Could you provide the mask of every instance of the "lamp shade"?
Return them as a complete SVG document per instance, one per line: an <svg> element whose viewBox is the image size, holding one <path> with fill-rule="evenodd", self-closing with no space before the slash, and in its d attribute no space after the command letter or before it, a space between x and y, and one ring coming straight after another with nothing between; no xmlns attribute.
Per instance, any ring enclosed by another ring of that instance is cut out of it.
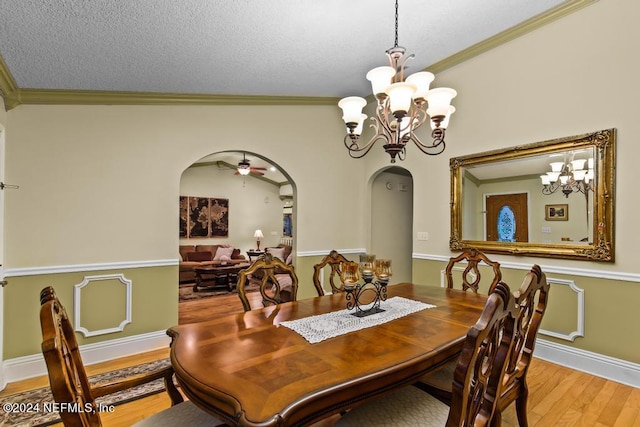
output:
<svg viewBox="0 0 640 427"><path fill-rule="evenodd" d="M549 177L550 182L555 182L557 181L560 174L560 172L547 172L547 174Z"/></svg>
<svg viewBox="0 0 640 427"><path fill-rule="evenodd" d="M551 183L550 179L548 175L540 175L541 180L543 185L550 185Z"/></svg>
<svg viewBox="0 0 640 427"><path fill-rule="evenodd" d="M356 135L361 135L364 125L364 123L368 116L365 114L361 114L361 119L354 131L353 133Z"/></svg>
<svg viewBox="0 0 640 427"><path fill-rule="evenodd" d="M382 66L373 69L369 71L366 75L367 80L371 82L373 95L376 95L382 93L384 93L391 83L392 78L396 75L396 71L393 67L387 66Z"/></svg>
<svg viewBox="0 0 640 427"><path fill-rule="evenodd" d="M338 103L338 105L343 111L343 120L347 123L354 123L357 125L361 120L362 113L362 109L366 106L366 101L364 98L353 96L341 99Z"/></svg>
<svg viewBox="0 0 640 427"><path fill-rule="evenodd" d="M244 176L249 175L250 171L250 169L248 168L238 168L237 171L239 174Z"/></svg>
<svg viewBox="0 0 640 427"><path fill-rule="evenodd" d="M573 177L575 181L580 181L584 180L588 171L586 170L582 169L580 170L574 170L573 173Z"/></svg>
<svg viewBox="0 0 640 427"><path fill-rule="evenodd" d="M417 72L407 77L405 81L416 86L416 90L413 95L413 98L416 99L425 98L427 93L429 90L430 83L436 78L432 73L428 72Z"/></svg>
<svg viewBox="0 0 640 427"><path fill-rule="evenodd" d="M445 117L442 121L439 126L439 128L443 129L447 129L449 121L451 116L456 110L455 106L450 105L449 110ZM430 117L434 117L435 115L431 109L427 109L427 113ZM437 127L435 121L431 120L431 128L434 129Z"/></svg>
<svg viewBox="0 0 640 427"><path fill-rule="evenodd" d="M562 172L562 171L564 167L564 162L553 162L549 164L551 167L553 172Z"/></svg>
<svg viewBox="0 0 640 427"><path fill-rule="evenodd" d="M389 106L392 113L395 113L399 111L408 112L411 106L412 97L416 90L416 86L412 84L404 82L396 83L389 86L386 91L389 97Z"/></svg>
<svg viewBox="0 0 640 427"><path fill-rule="evenodd" d="M438 88L432 89L427 92L426 97L429 105L429 109L431 112L431 117L440 116L445 116L449 112L449 108L451 101L457 94L455 90L450 88L446 88Z"/></svg>
<svg viewBox="0 0 640 427"><path fill-rule="evenodd" d="M587 159L576 159L571 162L572 166L574 171L584 169L584 166L587 161Z"/></svg>
<svg viewBox="0 0 640 427"><path fill-rule="evenodd" d="M256 229L254 233L254 238L258 238L259 239L265 237L260 229Z"/></svg>

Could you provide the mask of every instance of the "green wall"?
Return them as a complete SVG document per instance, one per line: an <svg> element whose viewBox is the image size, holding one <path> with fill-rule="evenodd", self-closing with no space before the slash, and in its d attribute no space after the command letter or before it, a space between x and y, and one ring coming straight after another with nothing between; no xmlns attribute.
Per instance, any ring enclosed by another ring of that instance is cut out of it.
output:
<svg viewBox="0 0 640 427"><path fill-rule="evenodd" d="M546 272L547 279L550 284L549 303L540 329L567 334L577 328L577 294L569 290L568 286L553 283L554 279L573 281L576 287L584 290L584 337L577 337L574 342L539 334L539 338L574 348L588 351L640 364L640 329L633 327L634 323L629 323L637 311L637 302L640 298L640 287L634 282ZM414 283L440 286L441 271L446 267L446 262L413 259ZM503 281L509 285L512 291L518 289L527 271L523 269L506 268L501 266ZM487 288L481 288L481 292L486 292ZM486 272L488 277L491 271Z"/></svg>
<svg viewBox="0 0 640 427"><path fill-rule="evenodd" d="M40 291L47 286L53 286L73 323L74 320L74 285L82 283L85 276L92 276L121 274L132 283L132 322L124 327L124 331L86 338L81 334L76 334L79 344L88 344L165 330L178 322L178 289L177 284L178 270L177 266L133 268L124 270L106 270L11 277L9 285L5 287L4 296L5 301L4 314L4 359L7 359L41 353L40 345L42 341L39 319L40 304L39 299ZM110 307L122 307L124 303L121 292L113 292L106 295L99 295L99 300L83 293L82 304L88 315L85 323L83 316L83 325L104 324L104 317L110 318ZM105 286L101 281L93 281L86 285L86 289Z"/></svg>

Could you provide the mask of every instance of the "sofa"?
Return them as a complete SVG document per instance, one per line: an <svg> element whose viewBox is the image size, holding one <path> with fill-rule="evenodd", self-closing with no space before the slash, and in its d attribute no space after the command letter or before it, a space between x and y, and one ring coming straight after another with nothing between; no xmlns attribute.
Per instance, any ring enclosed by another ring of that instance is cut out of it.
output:
<svg viewBox="0 0 640 427"><path fill-rule="evenodd" d="M219 265L223 263L232 264L247 263L245 256L240 253L240 249L236 248L231 245L179 245L179 283L195 281L195 275L194 268L204 266Z"/></svg>
<svg viewBox="0 0 640 427"><path fill-rule="evenodd" d="M276 247L269 247L265 248L265 251L271 253L273 257L279 258L282 261L289 265L293 264L292 263L292 246L284 244L280 244Z"/></svg>

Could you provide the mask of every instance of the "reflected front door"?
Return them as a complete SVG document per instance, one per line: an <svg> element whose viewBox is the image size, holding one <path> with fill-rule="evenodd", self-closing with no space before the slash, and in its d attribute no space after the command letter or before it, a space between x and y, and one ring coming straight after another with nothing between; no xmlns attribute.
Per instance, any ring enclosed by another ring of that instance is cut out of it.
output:
<svg viewBox="0 0 640 427"><path fill-rule="evenodd" d="M528 242L528 218L527 193L519 193L517 194L510 194L486 196L486 227L487 233L486 240L491 241L514 242Z"/></svg>

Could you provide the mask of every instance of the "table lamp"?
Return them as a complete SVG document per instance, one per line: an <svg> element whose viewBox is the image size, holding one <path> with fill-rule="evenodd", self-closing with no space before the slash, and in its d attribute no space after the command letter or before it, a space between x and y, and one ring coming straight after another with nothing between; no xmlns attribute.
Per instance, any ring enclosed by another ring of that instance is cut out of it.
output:
<svg viewBox="0 0 640 427"><path fill-rule="evenodd" d="M260 229L256 229L254 233L254 236L257 240L257 249L259 252L260 248L260 239L265 237Z"/></svg>

